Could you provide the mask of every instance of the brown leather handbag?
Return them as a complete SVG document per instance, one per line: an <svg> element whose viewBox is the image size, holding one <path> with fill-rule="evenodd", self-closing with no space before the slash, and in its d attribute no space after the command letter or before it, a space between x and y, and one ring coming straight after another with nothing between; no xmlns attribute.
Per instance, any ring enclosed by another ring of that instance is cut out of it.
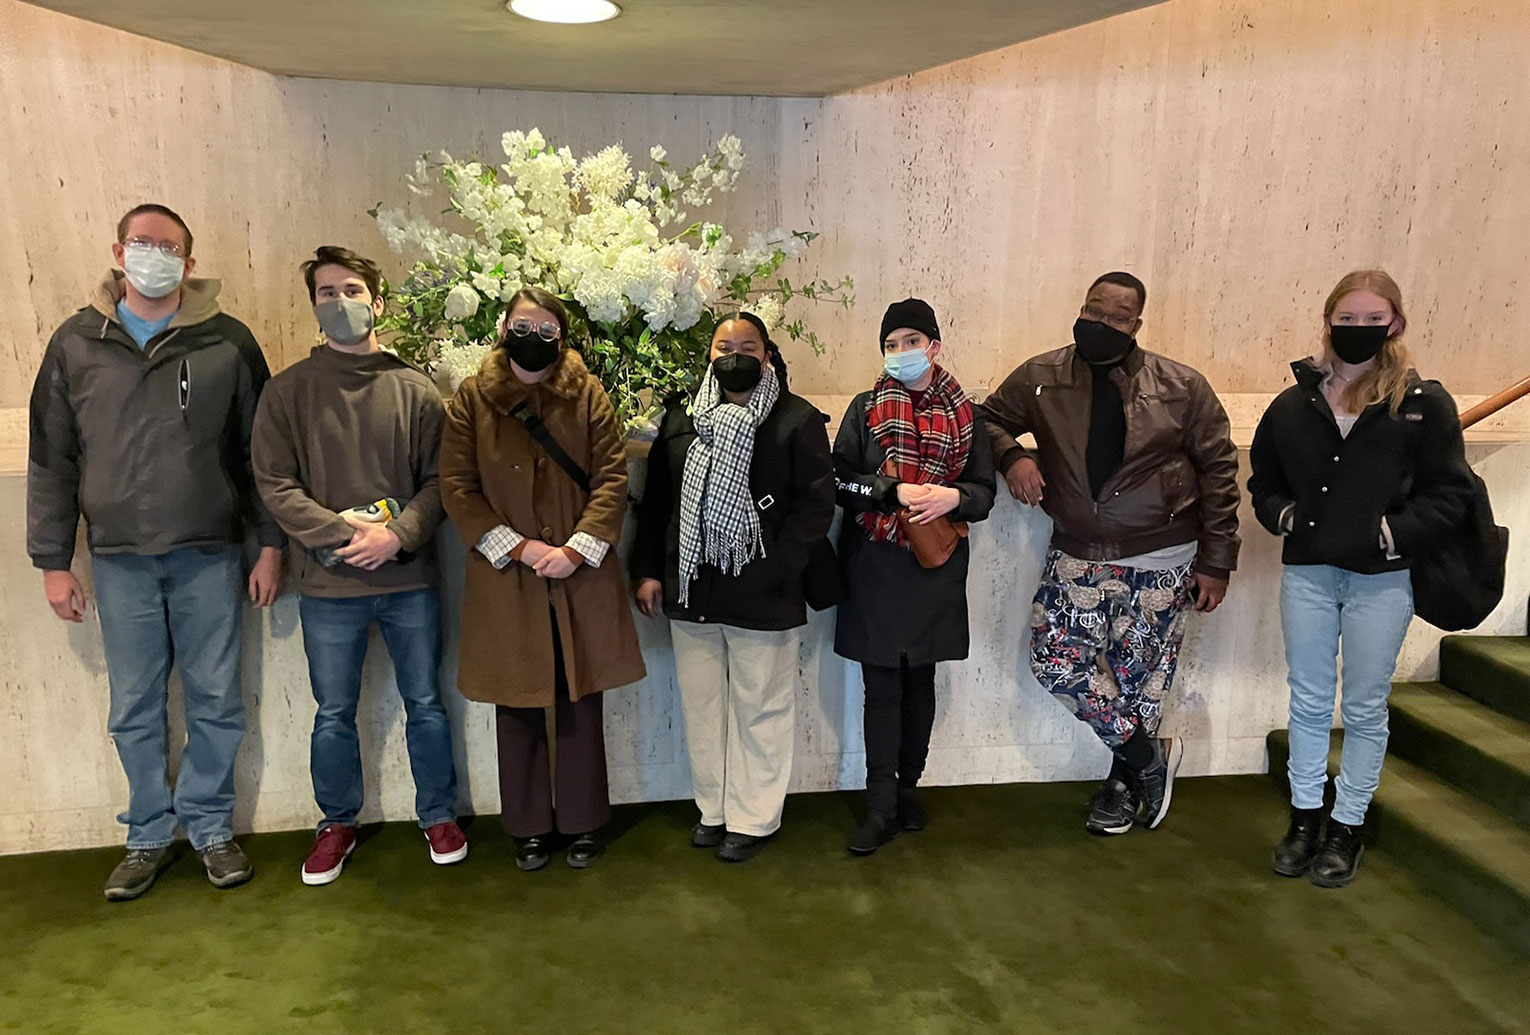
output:
<svg viewBox="0 0 1530 1035"><path fill-rule="evenodd" d="M954 522L944 515L929 523L919 524L912 520L913 512L907 507L898 510L897 518L899 529L911 547L919 564L925 569L934 569L942 566L950 559L960 540L968 535L968 524L963 521Z"/></svg>

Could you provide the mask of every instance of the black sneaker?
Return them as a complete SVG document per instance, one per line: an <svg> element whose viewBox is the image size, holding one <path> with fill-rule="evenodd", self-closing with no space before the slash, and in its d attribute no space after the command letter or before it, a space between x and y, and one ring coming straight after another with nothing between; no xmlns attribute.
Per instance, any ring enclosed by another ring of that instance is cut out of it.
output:
<svg viewBox="0 0 1530 1035"><path fill-rule="evenodd" d="M514 837L516 848L515 861L518 868L527 872L539 870L548 864L553 847L552 842L553 835L550 833L528 837Z"/></svg>
<svg viewBox="0 0 1530 1035"><path fill-rule="evenodd" d="M1275 873L1288 877L1299 877L1307 874L1320 848L1323 813L1321 809L1300 809L1293 806L1287 833L1274 850L1272 862Z"/></svg>
<svg viewBox="0 0 1530 1035"><path fill-rule="evenodd" d="M1179 738L1154 738L1152 742L1154 753L1154 762L1136 775L1136 790L1142 802L1142 815L1148 829L1156 829L1166 816L1170 808L1174 780L1183 757L1183 741Z"/></svg>
<svg viewBox="0 0 1530 1035"><path fill-rule="evenodd" d="M921 832L927 826L927 815L914 787L899 786L897 796L897 818L904 832Z"/></svg>
<svg viewBox="0 0 1530 1035"><path fill-rule="evenodd" d="M724 824L709 825L699 822L691 829L691 846L698 848L718 848L723 842L726 835L726 828Z"/></svg>
<svg viewBox="0 0 1530 1035"><path fill-rule="evenodd" d="M123 860L113 869L105 885L104 893L108 901L125 901L135 899L145 893L151 888L159 873L169 863L169 851L168 846L154 849L129 849Z"/></svg>
<svg viewBox="0 0 1530 1035"><path fill-rule="evenodd" d="M850 837L847 843L847 848L850 853L859 856L868 856L875 853L879 848L902 834L903 828L897 817L871 813L866 820Z"/></svg>
<svg viewBox="0 0 1530 1035"><path fill-rule="evenodd" d="M1091 808L1086 823L1086 830L1091 834L1103 836L1124 834L1132 830L1140 804L1137 794L1130 785L1118 779L1108 778L1096 792L1091 801Z"/></svg>
<svg viewBox="0 0 1530 1035"><path fill-rule="evenodd" d="M1307 875L1313 885L1324 888L1337 888L1345 886L1352 882L1357 874L1364 847L1362 842L1363 826L1352 826L1335 821L1330 817L1325 837Z"/></svg>
<svg viewBox="0 0 1530 1035"><path fill-rule="evenodd" d="M769 836L760 837L731 832L727 832L717 853L717 857L725 862L740 863L752 859L764 846Z"/></svg>
<svg viewBox="0 0 1530 1035"><path fill-rule="evenodd" d="M229 888L248 882L253 877L253 865L237 843L231 840L210 846L199 853L209 880L215 887Z"/></svg>

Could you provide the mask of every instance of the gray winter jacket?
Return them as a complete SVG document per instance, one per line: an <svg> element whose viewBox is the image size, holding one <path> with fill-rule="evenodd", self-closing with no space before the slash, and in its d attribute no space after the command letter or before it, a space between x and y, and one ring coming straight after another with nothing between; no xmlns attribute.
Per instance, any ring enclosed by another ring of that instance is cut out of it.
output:
<svg viewBox="0 0 1530 1035"><path fill-rule="evenodd" d="M37 569L66 570L72 561L79 517L85 516L90 550L100 553L161 554L178 548L242 542L251 527L261 546L282 546L285 538L254 493L250 462L250 432L260 391L270 375L264 356L248 328L219 310L217 280L190 279L182 288L182 304L168 327L140 349L118 321L115 306L124 291L121 272L113 270L88 305L64 322L49 342L31 396L27 515L28 551Z"/></svg>

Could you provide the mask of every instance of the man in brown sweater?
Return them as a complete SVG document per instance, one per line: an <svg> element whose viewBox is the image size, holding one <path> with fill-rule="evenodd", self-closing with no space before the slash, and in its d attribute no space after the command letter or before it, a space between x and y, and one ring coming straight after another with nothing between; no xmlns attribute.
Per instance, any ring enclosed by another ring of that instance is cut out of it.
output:
<svg viewBox="0 0 1530 1035"><path fill-rule="evenodd" d="M323 819L301 875L307 885L327 884L337 878L354 846L364 793L356 719L369 628L376 622L388 647L406 714L406 741L416 789L416 810L434 862L445 865L466 858L468 843L455 821L456 782L449 723L438 683L441 631L434 539L442 514L436 467L444 412L437 388L423 372L378 346L373 325L383 306L379 266L344 248L324 246L302 268L325 344L271 380L261 400L253 428L253 471L263 501L292 542L292 568L300 591L303 637L317 709L311 743L311 775Z"/></svg>
<svg viewBox="0 0 1530 1035"><path fill-rule="evenodd" d="M1238 556L1236 458L1225 411L1205 378L1190 367L1140 348L1135 342L1147 296L1143 283L1130 273L1112 272L1091 283L1074 328L1074 344L1030 359L1017 368L983 404L994 455L1013 497L1044 509L1053 520L1052 543L1032 609L1031 666L1039 682L1092 730L1115 755L1112 770L1094 799L1085 829L1103 835L1126 833L1139 818L1152 830L1166 817L1183 748L1180 739L1157 737L1163 702L1169 692L1190 610L1212 612L1221 603ZM1034 434L1039 449L1033 456L1015 441L1026 432Z"/></svg>

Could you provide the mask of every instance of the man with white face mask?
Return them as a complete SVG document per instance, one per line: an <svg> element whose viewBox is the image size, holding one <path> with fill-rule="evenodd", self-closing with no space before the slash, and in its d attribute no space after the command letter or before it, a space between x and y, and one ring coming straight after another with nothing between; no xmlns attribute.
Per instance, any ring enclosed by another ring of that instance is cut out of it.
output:
<svg viewBox="0 0 1530 1035"><path fill-rule="evenodd" d="M436 470L445 409L435 385L424 373L378 345L374 325L383 308L381 271L375 263L342 247L323 246L302 267L324 343L272 380L260 403L253 434L254 471L263 501L292 540L292 559L301 598L301 618L312 689L318 707L311 739L311 777L322 820L300 876L305 884L322 885L337 879L356 843L364 792L356 719L369 628L376 623L388 648L406 713L406 740L416 791L416 812L434 863L447 865L467 857L467 841L455 821L456 783L449 722L437 677L442 648L434 536L443 514Z"/></svg>
<svg viewBox="0 0 1530 1035"><path fill-rule="evenodd" d="M129 784L127 855L109 877L104 894L111 900L133 899L147 891L164 865L177 827L183 828L216 887L232 887L250 878L253 868L233 839L234 761L245 728L240 681L241 590L259 607L273 602L280 583L282 534L255 497L249 463L249 429L269 368L249 328L219 310L219 281L193 278L192 237L183 220L167 207L147 203L131 210L120 222L112 253L122 271L112 270L87 306L65 321L49 342L31 399L27 546L57 617L78 624L86 615L86 592L71 570L79 518L85 517L110 690L109 727ZM167 681L173 662L181 668L187 742L173 789L168 774ZM243 543L250 530L262 549L247 579L243 574Z"/></svg>

